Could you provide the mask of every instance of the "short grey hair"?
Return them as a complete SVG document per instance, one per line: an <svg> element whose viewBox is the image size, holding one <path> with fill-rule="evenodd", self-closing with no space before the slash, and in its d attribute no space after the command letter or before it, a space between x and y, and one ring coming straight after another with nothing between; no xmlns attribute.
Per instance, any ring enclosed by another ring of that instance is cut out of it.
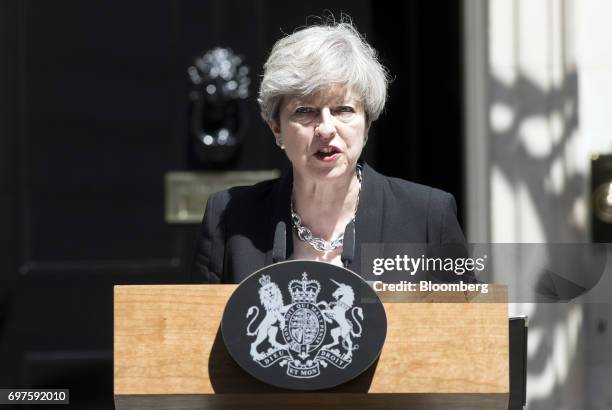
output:
<svg viewBox="0 0 612 410"><path fill-rule="evenodd" d="M388 72L378 59L377 53L351 23L344 22L316 25L304 28L277 41L273 47L264 67L264 73L259 92L258 100L264 120L278 123L280 102L284 96L306 96L335 85L350 88L356 92L364 107L366 120L370 123L378 118L384 107L387 96L387 87L389 80Z"/></svg>

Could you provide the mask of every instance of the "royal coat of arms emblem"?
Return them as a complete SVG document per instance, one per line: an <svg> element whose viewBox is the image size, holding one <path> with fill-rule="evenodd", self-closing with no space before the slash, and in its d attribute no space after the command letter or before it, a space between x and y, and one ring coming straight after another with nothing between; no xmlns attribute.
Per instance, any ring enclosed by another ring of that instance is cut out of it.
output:
<svg viewBox="0 0 612 410"><path fill-rule="evenodd" d="M308 275L304 271L301 280L291 280L288 286L291 302L284 305L282 292L278 285L270 280L270 276L264 274L259 279L260 286L259 293L260 303L266 313L255 329L254 324L259 318L261 309L257 306L249 306L246 317L251 319L246 330L246 335L255 339L250 345L250 355L261 367L268 367L278 363L287 369L287 375L298 378L312 378L320 375L320 368L330 364L338 368L343 369L350 365L354 351L360 347L352 339L361 337L363 329L361 323L364 319L362 307L354 306L355 299L354 292L351 286L329 279L338 287L332 294L334 301L316 301L322 286L318 281L308 279ZM324 344L328 331L332 339L330 343Z"/></svg>
<svg viewBox="0 0 612 410"><path fill-rule="evenodd" d="M223 340L228 352L241 368L257 379L282 388L300 390L316 390L334 387L358 376L373 364L380 353L386 336L387 325L384 307L371 287L358 275L346 269L326 263L311 261L285 261L268 266L250 275L236 288L226 305L221 325Z"/></svg>

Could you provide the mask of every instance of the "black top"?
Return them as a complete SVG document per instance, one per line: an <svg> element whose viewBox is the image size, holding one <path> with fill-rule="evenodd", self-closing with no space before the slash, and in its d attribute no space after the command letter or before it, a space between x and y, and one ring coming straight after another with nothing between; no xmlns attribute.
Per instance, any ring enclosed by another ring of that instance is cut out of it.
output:
<svg viewBox="0 0 612 410"><path fill-rule="evenodd" d="M247 187L236 187L211 195L207 203L192 269L192 280L197 283L238 283L255 271L271 263L275 229L279 221L284 221L287 227L287 256L293 253L290 207L293 174L289 172L280 178L263 182ZM465 239L456 217L456 204L453 195L437 189L395 178L383 176L364 163L362 186L355 224L355 253L353 261L348 265L348 269L360 274L361 253L360 244L377 242L390 243L465 243Z"/></svg>

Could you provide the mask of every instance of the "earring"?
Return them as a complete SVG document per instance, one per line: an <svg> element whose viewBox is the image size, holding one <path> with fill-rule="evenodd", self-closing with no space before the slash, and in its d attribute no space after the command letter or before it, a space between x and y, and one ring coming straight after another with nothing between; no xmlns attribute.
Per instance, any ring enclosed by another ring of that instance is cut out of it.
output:
<svg viewBox="0 0 612 410"><path fill-rule="evenodd" d="M276 141L277 146L282 150L286 149L285 148L284 143L282 136L280 136Z"/></svg>

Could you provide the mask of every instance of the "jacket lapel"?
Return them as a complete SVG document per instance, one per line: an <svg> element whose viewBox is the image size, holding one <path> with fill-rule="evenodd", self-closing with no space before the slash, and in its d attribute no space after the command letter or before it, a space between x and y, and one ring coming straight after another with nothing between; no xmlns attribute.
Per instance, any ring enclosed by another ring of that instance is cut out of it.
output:
<svg viewBox="0 0 612 410"><path fill-rule="evenodd" d="M292 170L290 169L280 177L275 185L270 199L271 203L269 204L271 211L268 227L269 227L268 234L270 246L265 255L265 266L272 264L272 257L274 237L277 224L281 221L285 222L286 230L286 256L290 256L293 252L292 231L290 206L292 187Z"/></svg>
<svg viewBox="0 0 612 410"><path fill-rule="evenodd" d="M382 242L382 233L384 210L384 203L383 186L385 182L384 178L365 163L363 165L363 177L361 191L355 222L355 256L353 261L349 264L348 268L352 271L357 273L361 272L361 245L365 243Z"/></svg>

